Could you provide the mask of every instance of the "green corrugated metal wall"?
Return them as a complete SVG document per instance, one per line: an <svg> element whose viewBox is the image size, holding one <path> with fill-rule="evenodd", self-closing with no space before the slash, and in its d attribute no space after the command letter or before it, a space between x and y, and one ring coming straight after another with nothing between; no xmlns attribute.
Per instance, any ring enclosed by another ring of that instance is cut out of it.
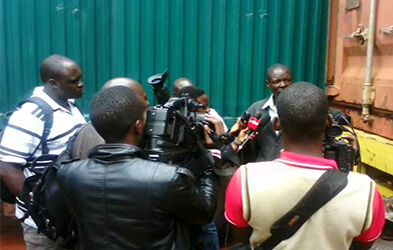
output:
<svg viewBox="0 0 393 250"><path fill-rule="evenodd" d="M217 109L222 115L230 117L237 116L253 102L266 96L270 93L263 83L267 66L277 62L288 64L292 68L295 80L306 80L323 87L325 76L325 62L328 12L329 0L324 0L0 0L0 112L4 112L14 107L21 98L28 96L33 87L40 84L38 70L40 62L49 55L55 53L63 54L75 60L81 65L85 87L85 94L81 103L84 110L88 111L88 104L95 92L111 77L126 76L140 81L148 92L149 98L152 104L153 96L150 87L145 82L148 76L168 68L170 72L170 82L181 76L189 77L209 94L211 106Z"/></svg>

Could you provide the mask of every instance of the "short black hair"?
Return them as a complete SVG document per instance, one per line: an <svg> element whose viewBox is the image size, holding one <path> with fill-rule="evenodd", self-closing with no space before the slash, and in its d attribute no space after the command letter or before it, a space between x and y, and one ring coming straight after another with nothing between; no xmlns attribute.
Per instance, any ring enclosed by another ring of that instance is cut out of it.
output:
<svg viewBox="0 0 393 250"><path fill-rule="evenodd" d="M122 86L116 86L102 90L95 95L90 106L90 115L91 121L94 127L107 143L117 143L122 141L125 137L130 129L137 121L143 117L145 109L144 101L142 99L136 92L129 88Z"/></svg>
<svg viewBox="0 0 393 250"><path fill-rule="evenodd" d="M201 89L194 86L185 86L187 87L183 87L178 93L178 97L186 97L191 98L195 100L199 97L205 94L204 90Z"/></svg>
<svg viewBox="0 0 393 250"><path fill-rule="evenodd" d="M56 54L54 54L44 59L40 66L40 73L41 81L45 83L51 79L59 79L59 77L61 77L64 70L63 62L68 62L76 64L77 63L72 60L64 56Z"/></svg>
<svg viewBox="0 0 393 250"><path fill-rule="evenodd" d="M326 118L328 114L328 102L325 94L319 87L307 82L299 82L290 86L281 92L277 99L277 110L283 132L292 142L305 142L314 140L320 137L324 133L326 124Z"/></svg>
<svg viewBox="0 0 393 250"><path fill-rule="evenodd" d="M271 66L270 66L267 71L266 74L266 81L269 82L271 81L271 75L275 70L279 69L283 71L287 71L288 72L292 75L291 71L290 70L286 65L282 64L275 64Z"/></svg>

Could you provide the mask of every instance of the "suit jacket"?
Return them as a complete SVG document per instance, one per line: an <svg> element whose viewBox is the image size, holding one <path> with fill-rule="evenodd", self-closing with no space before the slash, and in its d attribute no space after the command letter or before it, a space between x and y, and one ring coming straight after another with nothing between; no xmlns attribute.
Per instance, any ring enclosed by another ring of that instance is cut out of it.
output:
<svg viewBox="0 0 393 250"><path fill-rule="evenodd" d="M241 163L244 164L250 162L266 161L270 161L275 159L279 157L281 149L283 148L283 140L280 131L277 135L275 130L271 121L259 132L257 137L252 141L249 142L240 152ZM261 112L262 117L268 115L268 108L262 109L263 105L267 102L269 98L264 99L254 103L247 109L253 117L257 111Z"/></svg>

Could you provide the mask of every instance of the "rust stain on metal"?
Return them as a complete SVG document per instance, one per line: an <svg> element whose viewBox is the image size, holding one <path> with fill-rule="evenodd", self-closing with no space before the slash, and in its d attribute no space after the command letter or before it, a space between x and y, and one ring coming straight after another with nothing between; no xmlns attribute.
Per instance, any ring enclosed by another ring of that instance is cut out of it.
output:
<svg viewBox="0 0 393 250"><path fill-rule="evenodd" d="M343 0L332 0L330 6L330 20L329 43L326 94L335 100L333 100L334 106L347 111L352 117L355 127L393 140L393 40L393 36L382 32L376 32L372 73L372 81L374 90L375 98L373 99L371 113L373 120L373 124L365 124L362 122L359 110L362 99L362 89L365 78L366 62L366 52L367 48L366 44L362 45L355 39L349 39L345 37L352 33L357 29L359 24L365 24L364 28L368 28L369 12L370 0L366 0L362 1L362 7L349 11L345 11L347 1ZM393 8L393 1L378 1L376 17L376 25L375 29L378 31L393 25L393 15L390 13Z"/></svg>

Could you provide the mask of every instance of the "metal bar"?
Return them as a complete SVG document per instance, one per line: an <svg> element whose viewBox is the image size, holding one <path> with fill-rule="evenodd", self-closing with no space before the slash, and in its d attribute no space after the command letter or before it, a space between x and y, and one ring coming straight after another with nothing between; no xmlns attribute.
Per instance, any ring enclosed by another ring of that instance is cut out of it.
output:
<svg viewBox="0 0 393 250"><path fill-rule="evenodd" d="M370 5L369 28L369 34L367 43L367 47L366 68L365 81L363 85L362 98L362 120L367 123L371 122L370 111L370 107L373 103L372 92L372 72L373 54L375 35L375 30L376 10L377 0L371 0Z"/></svg>

